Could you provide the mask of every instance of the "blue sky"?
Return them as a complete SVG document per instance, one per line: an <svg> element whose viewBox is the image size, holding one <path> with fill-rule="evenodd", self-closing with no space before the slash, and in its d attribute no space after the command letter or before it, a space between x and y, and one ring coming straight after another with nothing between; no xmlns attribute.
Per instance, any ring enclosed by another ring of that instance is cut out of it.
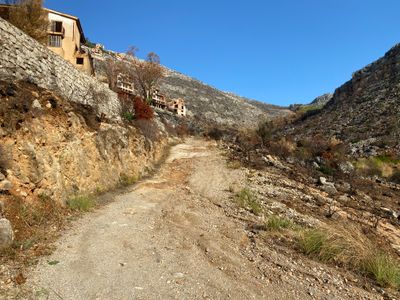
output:
<svg viewBox="0 0 400 300"><path fill-rule="evenodd" d="M238 0L234 1L222 0L118 0L114 1L96 0L46 0L45 6L78 16L81 20L86 35L90 40L104 44L109 49L124 52L130 44L139 47L138 57L144 56L151 51L158 53L164 65L198 79L220 89L273 104L286 105L293 103L307 103L323 93L330 92L351 78L352 73L380 57L400 40L400 0Z"/></svg>

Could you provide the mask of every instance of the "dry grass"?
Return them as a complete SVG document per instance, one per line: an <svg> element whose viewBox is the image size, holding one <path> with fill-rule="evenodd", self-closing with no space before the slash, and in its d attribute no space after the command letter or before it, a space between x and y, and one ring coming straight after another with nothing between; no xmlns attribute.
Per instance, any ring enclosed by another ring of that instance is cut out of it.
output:
<svg viewBox="0 0 400 300"><path fill-rule="evenodd" d="M130 176L126 174L121 174L119 181L121 186L126 187L124 186L129 186L137 182L139 178L137 178L139 177L134 175Z"/></svg>
<svg viewBox="0 0 400 300"><path fill-rule="evenodd" d="M238 160L231 160L233 161L228 161L227 163L227 167L230 169L237 169L241 168L241 162Z"/></svg>
<svg viewBox="0 0 400 300"><path fill-rule="evenodd" d="M6 201L4 212L5 216L12 223L15 235L15 240L11 247L3 250L0 256L4 256L4 258L14 258L18 256L24 256L25 251L33 251L35 256L47 253L48 243L51 239L63 226L65 218L66 212L57 202L50 198L43 195L38 200L33 203L27 203L22 199L18 197L8 197Z"/></svg>
<svg viewBox="0 0 400 300"><path fill-rule="evenodd" d="M290 220L286 218L273 215L268 218L266 222L266 228L271 231L280 231L284 229L293 229L295 228L295 224Z"/></svg>
<svg viewBox="0 0 400 300"><path fill-rule="evenodd" d="M400 263L390 255L379 250L357 227L350 226L331 229L325 229L323 228L306 230L300 233L298 239L298 244L303 253L313 258L323 262L332 263L351 269L368 276L375 280L381 286L400 289Z"/></svg>

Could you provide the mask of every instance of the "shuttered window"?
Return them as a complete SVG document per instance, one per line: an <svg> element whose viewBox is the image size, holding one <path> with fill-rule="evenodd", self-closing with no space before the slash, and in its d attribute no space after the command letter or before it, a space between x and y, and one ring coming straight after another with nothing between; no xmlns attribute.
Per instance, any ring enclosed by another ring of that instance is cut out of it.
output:
<svg viewBox="0 0 400 300"><path fill-rule="evenodd" d="M49 35L48 45L51 47L61 47L62 45L61 36L57 35Z"/></svg>

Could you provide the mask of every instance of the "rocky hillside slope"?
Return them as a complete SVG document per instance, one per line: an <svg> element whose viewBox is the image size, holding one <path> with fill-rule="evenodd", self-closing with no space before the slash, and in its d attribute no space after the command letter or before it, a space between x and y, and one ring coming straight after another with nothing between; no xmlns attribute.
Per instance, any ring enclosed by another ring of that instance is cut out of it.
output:
<svg viewBox="0 0 400 300"><path fill-rule="evenodd" d="M341 140L352 144L355 150L359 148L370 149L366 152L374 153L380 149L390 148L399 151L400 147L400 44L395 46L380 59L353 74L352 79L337 89L328 104L320 110L306 116L289 128L288 132L297 137L321 135L327 138L333 136Z"/></svg>
<svg viewBox="0 0 400 300"><path fill-rule="evenodd" d="M53 93L29 83L9 83L0 81L0 100L2 104L0 111L0 176L10 183L6 189L0 185L0 192L21 197L31 202L45 194L61 204L73 195L107 190L119 185L121 180L128 178L138 178L151 169L153 164L162 157L164 147L167 143L167 136L162 123L147 122L145 131L141 131L141 126L133 126L108 120L99 120L91 106L64 100ZM148 133L153 132L157 134L150 137Z"/></svg>
<svg viewBox="0 0 400 300"><path fill-rule="evenodd" d="M198 80L174 71L169 70L166 77L161 81L161 90L169 96L173 98L184 98L191 116L195 116L201 119L227 125L253 126L266 119L287 114L289 110L285 108L272 105L242 97L234 94L221 91Z"/></svg>
<svg viewBox="0 0 400 300"><path fill-rule="evenodd" d="M198 122L206 124L214 123L234 126L254 127L260 122L273 117L285 115L290 113L289 109L246 98L230 93L221 91L198 80L172 70L166 68L166 76L160 81L160 90L170 98L184 98L188 111L188 116L194 117ZM93 60L96 76L102 81L107 82L105 59L115 59L115 53L104 50L100 53L96 52L93 56ZM93 51L91 48L85 48L89 51Z"/></svg>

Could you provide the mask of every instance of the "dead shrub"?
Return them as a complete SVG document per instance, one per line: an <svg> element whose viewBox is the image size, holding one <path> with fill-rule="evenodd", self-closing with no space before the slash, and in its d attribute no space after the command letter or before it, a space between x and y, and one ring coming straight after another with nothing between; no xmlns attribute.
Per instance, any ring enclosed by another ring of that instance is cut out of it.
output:
<svg viewBox="0 0 400 300"><path fill-rule="evenodd" d="M180 124L176 127L176 131L177 135L182 137L187 136L191 133L190 132L189 128L187 124Z"/></svg>
<svg viewBox="0 0 400 300"><path fill-rule="evenodd" d="M269 149L271 153L277 156L279 156L283 158L291 156L295 151L296 149L295 145L292 141L285 138L281 138L280 140L272 142L269 143Z"/></svg>
<svg viewBox="0 0 400 300"><path fill-rule="evenodd" d="M138 120L144 119L145 120L149 120L153 118L154 116L154 112L150 105L144 101L141 97L137 96L134 98L134 102L135 118Z"/></svg>
<svg viewBox="0 0 400 300"><path fill-rule="evenodd" d="M47 33L49 22L46 13L43 9L43 0L15 0L11 2L16 5L11 7L8 16L8 21L15 26L27 34L41 43L46 45L48 37Z"/></svg>
<svg viewBox="0 0 400 300"><path fill-rule="evenodd" d="M21 253L32 248L35 251L35 255L39 255L47 250L47 244L51 236L54 236L59 229L63 226L65 211L56 201L46 196L42 195L33 203L28 203L18 197L10 197L6 203L4 211L5 217L11 221L15 234L15 239L13 245L2 253L6 256L14 256L18 253Z"/></svg>
<svg viewBox="0 0 400 300"><path fill-rule="evenodd" d="M152 120L143 119L139 119L134 121L134 123L135 127L139 129L143 136L147 138L149 140L155 142L155 141L159 141L161 138L161 133L156 123Z"/></svg>

